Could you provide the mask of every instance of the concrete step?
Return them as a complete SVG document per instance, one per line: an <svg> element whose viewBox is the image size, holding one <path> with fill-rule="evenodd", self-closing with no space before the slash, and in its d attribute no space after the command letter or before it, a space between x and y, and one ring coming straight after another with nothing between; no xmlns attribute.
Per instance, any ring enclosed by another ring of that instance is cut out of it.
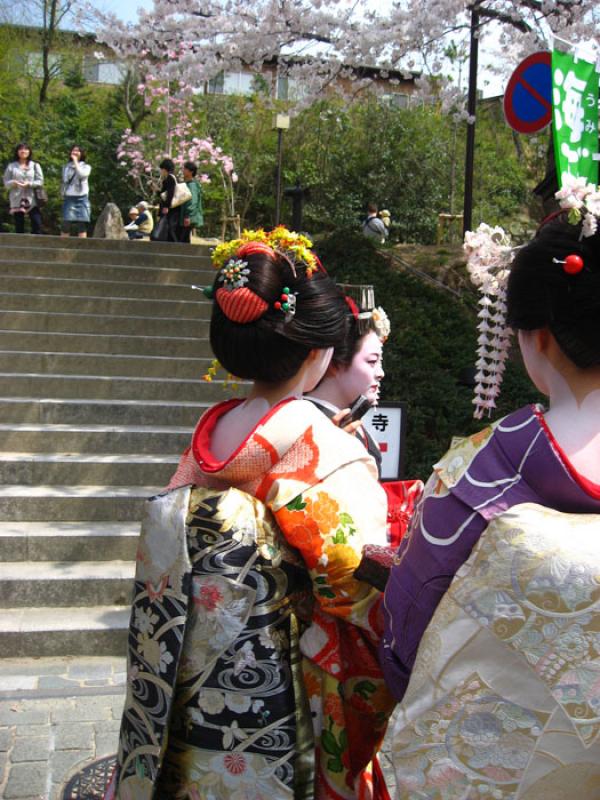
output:
<svg viewBox="0 0 600 800"><path fill-rule="evenodd" d="M109 354L116 355L155 356L183 358L213 358L208 338L116 335L71 333L54 333L35 331L0 330L0 351L69 352Z"/></svg>
<svg viewBox="0 0 600 800"><path fill-rule="evenodd" d="M214 270L208 254L170 256L166 254L157 254L147 249L131 250L127 252L94 250L80 250L61 248L23 248L3 245L0 239L0 274L6 270L18 272L10 269L10 264L48 266L37 274L44 275L60 274L59 269L72 267L64 277L82 275L94 266L98 277L108 277L105 272L113 269L122 276L130 270L142 270L146 276L154 276L151 280L170 282L171 274L181 273L190 276L195 274L199 271L212 272L214 278Z"/></svg>
<svg viewBox="0 0 600 800"><path fill-rule="evenodd" d="M105 561L101 562L85 561L76 562L36 561L0 562L0 607L13 609L44 605L56 607L111 605L125 605L131 600L135 565L133 561Z"/></svg>
<svg viewBox="0 0 600 800"><path fill-rule="evenodd" d="M125 278L119 281L102 279L97 274L95 279L85 278L63 278L55 277L8 275L2 275L2 291L35 295L86 295L91 297L114 298L130 298L140 300L149 300L194 301L205 304L210 309L210 303L200 291L192 289L190 284L159 284L131 281ZM199 273L198 285L212 284L212 275Z"/></svg>
<svg viewBox="0 0 600 800"><path fill-rule="evenodd" d="M0 374L0 383L3 397L33 396L43 398L79 398L122 400L165 401L178 402L181 398L188 402L216 402L227 399L233 395L234 390L222 381L213 380L210 384L200 380L142 378L138 377L111 377L96 375L48 375L40 373L24 373L5 372Z"/></svg>
<svg viewBox="0 0 600 800"><path fill-rule="evenodd" d="M45 453L51 452L112 454L119 453L164 454L179 454L189 445L192 429L188 428L148 426L66 425L52 425L29 423L1 423L0 428L0 439L3 443L3 453L16 452Z"/></svg>
<svg viewBox="0 0 600 800"><path fill-rule="evenodd" d="M156 401L126 400L116 401L107 400L43 399L33 397L13 398L0 397L0 419L5 423L36 423L70 425L74 424L123 425L145 425L193 427L210 403L183 402L171 403Z"/></svg>
<svg viewBox="0 0 600 800"><path fill-rule="evenodd" d="M32 249L38 250L57 249L72 253L101 251L104 255L106 262L110 263L115 253L132 255L143 253L148 258L160 255L179 260L181 258L187 259L208 258L210 253L210 246L204 245L190 245L174 243L166 243L142 241L95 239L91 238L81 239L74 237L68 239L58 236L47 235L42 236L23 234L0 234L0 251L5 247L16 247L23 250Z"/></svg>
<svg viewBox="0 0 600 800"><path fill-rule="evenodd" d="M62 374L99 374L109 376L182 379L200 380L210 366L212 359L208 357L202 358L179 357L155 355L151 356L117 355L98 353L64 353L0 350L0 372L14 371L23 373Z"/></svg>
<svg viewBox="0 0 600 800"><path fill-rule="evenodd" d="M166 486L179 461L180 455L144 454L118 454L62 453L0 452L0 485L20 485L37 486L42 484L55 485L95 485L140 486L157 485Z"/></svg>
<svg viewBox="0 0 600 800"><path fill-rule="evenodd" d="M176 259L162 257L160 266L150 266L146 257L136 266L131 256L124 257L119 256L117 262L107 262L104 253L94 253L89 260L83 260L83 255L75 261L58 261L57 257L49 258L44 252L32 253L32 261L22 261L23 254L11 255L11 249L7 248L0 253L0 275L18 275L22 277L55 278L114 281L135 281L139 284L146 283L155 286L169 286L173 284L181 284L187 287L191 284L212 283L215 276L214 268L202 260L195 259L191 262L183 259L181 267L175 266L180 262Z"/></svg>
<svg viewBox="0 0 600 800"><path fill-rule="evenodd" d="M140 526L137 522L110 523L106 522L0 522L0 561L8 562L37 561L35 562L58 561L64 562L120 560L132 562L135 558Z"/></svg>
<svg viewBox="0 0 600 800"><path fill-rule="evenodd" d="M0 486L0 521L13 522L42 521L46 522L97 521L119 522L126 521L137 521L141 519L143 506L148 497L155 495L160 490L156 487L136 487L69 485L65 486L51 485L30 486L22 485Z"/></svg>
<svg viewBox="0 0 600 800"><path fill-rule="evenodd" d="M83 295L80 288L79 294L39 294L33 295L27 292L13 293L4 291L0 292L0 312L8 310L42 311L48 313L66 313L145 316L175 318L191 318L204 316L206 304L196 298L201 296L200 292L190 291L191 300L148 300L137 297L109 297Z"/></svg>
<svg viewBox="0 0 600 800"><path fill-rule="evenodd" d="M9 654L12 658L53 657L69 655L122 656L126 651L130 606L101 606L86 608L68 608L38 607L0 610L0 653Z"/></svg>
<svg viewBox="0 0 600 800"><path fill-rule="evenodd" d="M115 335L133 335L163 337L177 337L182 335L195 338L208 337L209 318L200 314L189 317L157 318L152 316L136 315L132 314L120 315L87 314L74 312L66 313L50 313L46 311L24 310L0 310L0 326L3 330L24 331L34 331Z"/></svg>

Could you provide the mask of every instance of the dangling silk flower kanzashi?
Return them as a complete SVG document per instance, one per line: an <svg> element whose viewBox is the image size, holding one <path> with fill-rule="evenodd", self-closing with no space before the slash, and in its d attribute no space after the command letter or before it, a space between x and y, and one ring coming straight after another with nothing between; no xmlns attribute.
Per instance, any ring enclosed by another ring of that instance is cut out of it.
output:
<svg viewBox="0 0 600 800"><path fill-rule="evenodd" d="M476 232L466 232L464 247L467 254L467 268L472 281L481 293L478 328L479 332L475 378L474 417L480 420L486 413L489 417L496 405L506 364L512 331L506 325L506 286L513 253L509 238L502 228L481 224Z"/></svg>

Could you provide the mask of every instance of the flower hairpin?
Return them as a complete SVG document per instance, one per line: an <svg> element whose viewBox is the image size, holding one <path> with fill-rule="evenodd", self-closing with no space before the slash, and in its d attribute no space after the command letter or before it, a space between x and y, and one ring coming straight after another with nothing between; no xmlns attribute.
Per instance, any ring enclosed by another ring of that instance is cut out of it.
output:
<svg viewBox="0 0 600 800"><path fill-rule="evenodd" d="M230 258L220 270L217 281L222 282L224 287L231 291L243 287L248 281L248 276L250 273L247 262L238 258Z"/></svg>
<svg viewBox="0 0 600 800"><path fill-rule="evenodd" d="M293 318L296 312L296 295L290 292L289 287L284 287L279 300L274 303L274 309L281 311L285 314L285 321L287 322Z"/></svg>
<svg viewBox="0 0 600 800"><path fill-rule="evenodd" d="M597 232L600 215L600 192L594 184L588 183L585 177L577 177L566 174L563 178L563 186L555 195L561 208L568 211L568 221L572 224L582 224L580 239L592 236Z"/></svg>
<svg viewBox="0 0 600 800"><path fill-rule="evenodd" d="M388 316L382 307L375 307L371 313L371 323L374 330L379 339L384 343L387 341L391 332L391 324Z"/></svg>
<svg viewBox="0 0 600 800"><path fill-rule="evenodd" d="M514 254L509 238L501 227L492 227L482 223L475 232L466 232L464 247L467 254L467 268L472 281L481 293L478 330L479 330L475 380L474 417L480 420L486 412L489 417L496 405L505 368L512 331L506 325L506 289L510 267Z"/></svg>

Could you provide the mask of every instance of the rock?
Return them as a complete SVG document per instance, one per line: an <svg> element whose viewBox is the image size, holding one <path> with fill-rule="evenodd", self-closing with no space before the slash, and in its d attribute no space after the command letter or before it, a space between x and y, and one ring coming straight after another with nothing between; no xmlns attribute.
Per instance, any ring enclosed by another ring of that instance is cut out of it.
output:
<svg viewBox="0 0 600 800"><path fill-rule="evenodd" d="M128 239L127 234L124 228L124 222L120 210L116 204L110 202L105 205L103 210L98 218L94 228L93 238L118 239Z"/></svg>

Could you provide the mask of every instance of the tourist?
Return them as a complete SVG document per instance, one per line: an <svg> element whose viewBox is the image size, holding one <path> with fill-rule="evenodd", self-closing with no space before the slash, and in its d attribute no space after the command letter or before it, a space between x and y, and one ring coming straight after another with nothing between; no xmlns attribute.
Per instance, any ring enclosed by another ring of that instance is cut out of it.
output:
<svg viewBox="0 0 600 800"><path fill-rule="evenodd" d="M192 229L198 230L203 224L202 192L200 184L196 181L197 167L194 162L188 161L183 166L183 173L184 181L190 191L192 196L190 200L181 205L179 211L179 241L183 243L190 243Z"/></svg>
<svg viewBox="0 0 600 800"><path fill-rule="evenodd" d="M78 145L73 145L69 154L69 160L62 170L61 192L63 199L63 219L61 227L61 236L68 237L74 232L79 238L87 238L87 230L91 217L91 208L89 198L89 188L88 179L91 172L91 167L86 161L86 151Z"/></svg>
<svg viewBox="0 0 600 800"><path fill-rule="evenodd" d="M3 178L5 187L9 190L9 197L10 213L13 217L16 233L24 233L25 227L25 217L29 218L32 234L41 234L42 220L40 206L44 200L45 196L43 172L39 163L33 160L31 147L27 143L21 142L15 148L13 161L6 167Z"/></svg>

